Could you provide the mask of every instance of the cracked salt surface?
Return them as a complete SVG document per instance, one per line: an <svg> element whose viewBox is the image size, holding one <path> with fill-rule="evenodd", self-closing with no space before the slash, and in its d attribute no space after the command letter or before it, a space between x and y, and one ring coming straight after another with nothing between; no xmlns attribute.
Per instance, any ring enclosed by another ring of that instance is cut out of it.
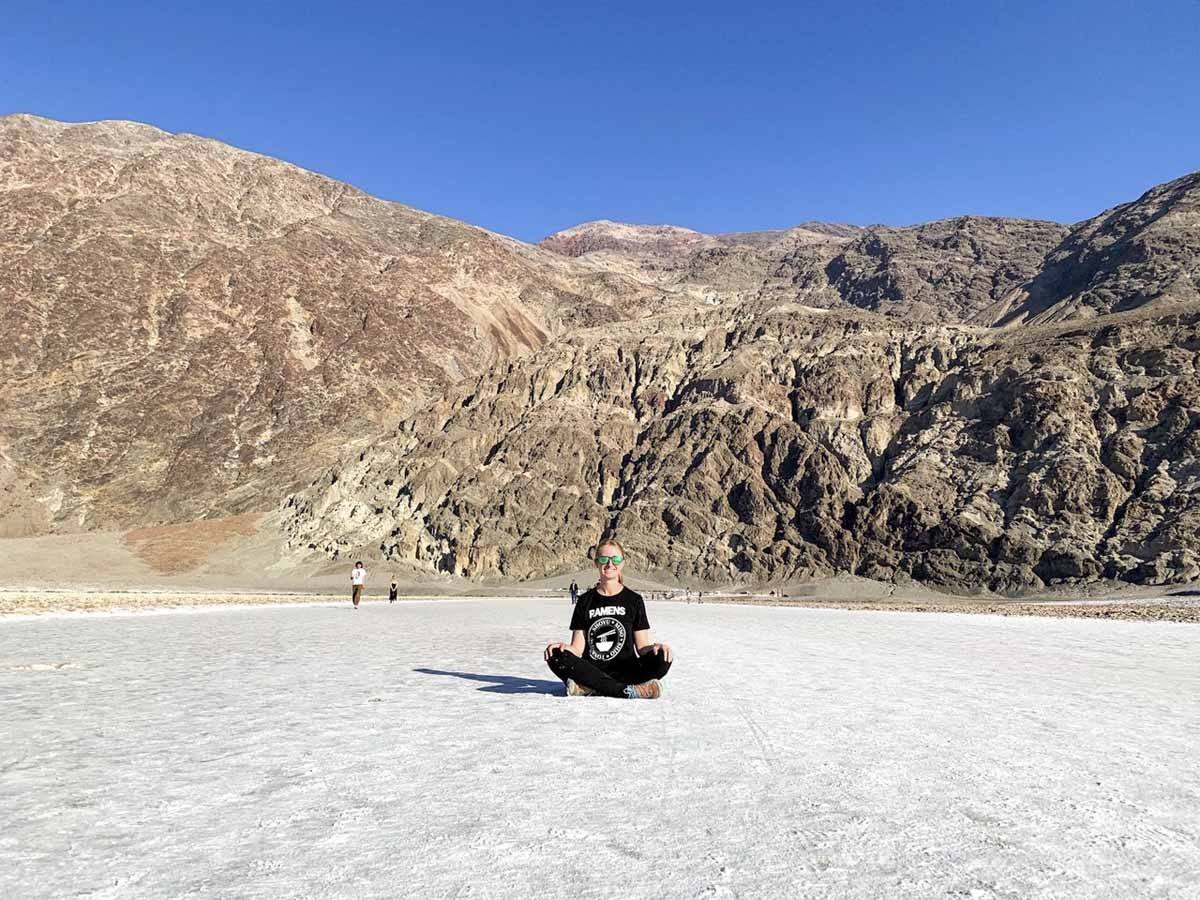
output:
<svg viewBox="0 0 1200 900"><path fill-rule="evenodd" d="M0 895L7 897L738 897L1200 897L1200 628L1156 623L650 603L655 636L673 644L679 657L660 702L566 698L540 661L543 644L564 635L570 609L564 601L502 600L209 610L202 614L85 616L0 621Z"/></svg>

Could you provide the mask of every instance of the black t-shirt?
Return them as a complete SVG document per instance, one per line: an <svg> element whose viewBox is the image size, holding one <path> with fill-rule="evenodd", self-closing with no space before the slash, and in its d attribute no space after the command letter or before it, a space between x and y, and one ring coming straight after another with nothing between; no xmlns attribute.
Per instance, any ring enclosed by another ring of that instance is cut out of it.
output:
<svg viewBox="0 0 1200 900"><path fill-rule="evenodd" d="M642 596L626 587L618 595L602 596L593 588L582 594L574 608L569 629L584 631L586 644L585 658L604 670L636 657L633 632L650 628Z"/></svg>

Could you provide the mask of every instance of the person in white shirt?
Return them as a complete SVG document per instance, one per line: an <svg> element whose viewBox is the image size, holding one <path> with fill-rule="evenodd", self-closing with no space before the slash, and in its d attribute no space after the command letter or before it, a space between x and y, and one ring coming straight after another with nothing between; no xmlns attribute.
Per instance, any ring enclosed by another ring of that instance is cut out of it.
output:
<svg viewBox="0 0 1200 900"><path fill-rule="evenodd" d="M351 574L352 594L352 600L353 608L358 608L363 589L367 576L367 571L364 566L364 564L361 560L356 562Z"/></svg>

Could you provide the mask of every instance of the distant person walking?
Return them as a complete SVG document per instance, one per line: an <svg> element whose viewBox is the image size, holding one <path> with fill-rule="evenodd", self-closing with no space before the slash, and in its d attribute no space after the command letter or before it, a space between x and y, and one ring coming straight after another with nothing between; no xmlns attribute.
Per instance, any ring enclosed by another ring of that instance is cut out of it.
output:
<svg viewBox="0 0 1200 900"><path fill-rule="evenodd" d="M396 602L398 595L398 587L397 582L393 579L391 582L389 589L389 603L393 603Z"/></svg>
<svg viewBox="0 0 1200 900"><path fill-rule="evenodd" d="M356 562L351 574L352 594L352 602L354 610L358 608L368 574L361 560Z"/></svg>
<svg viewBox="0 0 1200 900"><path fill-rule="evenodd" d="M569 588L570 592L570 596L572 605L575 605L578 599L578 586L576 582L572 581Z"/></svg>
<svg viewBox="0 0 1200 900"><path fill-rule="evenodd" d="M568 696L584 696L594 694L613 698L656 699L663 693L660 682L670 668L673 657L669 645L651 642L648 620L642 596L624 585L622 571L626 556L620 543L605 537L597 547L594 560L600 576L597 585L580 596L574 608L570 625L572 634L570 643L555 642L546 646L544 658L549 667L566 684Z"/></svg>

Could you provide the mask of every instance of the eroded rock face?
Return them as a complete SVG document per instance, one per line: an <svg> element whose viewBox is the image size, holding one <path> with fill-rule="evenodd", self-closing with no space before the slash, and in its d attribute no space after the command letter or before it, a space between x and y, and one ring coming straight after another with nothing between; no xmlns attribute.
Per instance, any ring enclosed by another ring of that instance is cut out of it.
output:
<svg viewBox="0 0 1200 900"><path fill-rule="evenodd" d="M1162 310L1200 301L1200 173L1194 173L1151 189L1135 202L1124 204L1077 225L1050 254L1036 276L992 312L994 319L1005 325L1020 322L1038 323L1091 318L1149 306Z"/></svg>
<svg viewBox="0 0 1200 900"><path fill-rule="evenodd" d="M642 286L574 266L569 260L457 222L370 197L346 184L216 142L130 123L65 124L27 116L0 117L0 450L0 484L12 503L0 526L8 534L159 523L274 506L280 495L431 393L502 358L528 353L567 328L619 319L636 312L647 293Z"/></svg>
<svg viewBox="0 0 1200 900"><path fill-rule="evenodd" d="M1060 241L1067 229L1055 223L1005 218L962 217L906 228L873 228L844 248L822 268L823 280L844 302L857 307L901 315L909 319L952 322L979 321L981 312L1010 294L1038 272L1046 253Z"/></svg>
<svg viewBox="0 0 1200 900"><path fill-rule="evenodd" d="M459 574L525 577L578 567L585 547L605 528L614 528L639 554L639 564L691 579L768 581L851 572L875 578L1009 590L1110 577L1157 584L1200 576L1200 314L1019 337L963 326L904 329L865 315L792 312L732 323L715 314L659 323L632 339L616 340L607 332L578 332L535 355L454 390L435 406L403 425L392 444L373 449L286 502L292 545L332 554L374 545L384 556Z"/></svg>
<svg viewBox="0 0 1200 900"><path fill-rule="evenodd" d="M1003 591L1112 578L1155 584L1200 578L1200 306L1194 300L1196 176L1188 176L1072 230L1051 223L969 217L910 228L821 235L784 248L775 235L744 243L690 238L683 244L576 246L581 256L630 262L668 282L707 285L720 300L713 311L657 316L619 333L576 331L532 357L453 392L401 428L395 444L372 451L286 503L291 545L330 554L374 544L384 556L463 575L534 576L578 566L584 548L603 529L617 529L650 568L696 579L768 581L851 572L868 577ZM997 329L1023 317L1034 316L1042 327Z"/></svg>

